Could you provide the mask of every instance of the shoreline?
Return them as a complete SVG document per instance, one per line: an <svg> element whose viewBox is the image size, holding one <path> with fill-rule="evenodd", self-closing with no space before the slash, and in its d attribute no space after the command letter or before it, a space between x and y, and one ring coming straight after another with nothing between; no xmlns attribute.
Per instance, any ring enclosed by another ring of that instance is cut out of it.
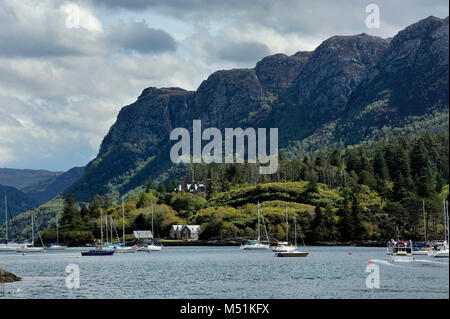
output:
<svg viewBox="0 0 450 319"><path fill-rule="evenodd" d="M164 247L177 247L175 246L184 247L212 247L216 246L219 247L224 246L224 247L228 246L232 247L235 246L239 246L247 241L246 240L242 240L237 240L183 240L175 241L177 240L166 241L162 240L161 243ZM386 247L386 242L376 241L350 241L346 242L328 241L318 241L320 242L306 243L307 246L327 246L331 247L336 246L336 247L341 246L370 247ZM69 244L68 247L95 247L94 244L78 244ZM127 246L137 244L134 242L130 242L132 243L127 243ZM275 241L274 243L269 243L272 245L276 245Z"/></svg>

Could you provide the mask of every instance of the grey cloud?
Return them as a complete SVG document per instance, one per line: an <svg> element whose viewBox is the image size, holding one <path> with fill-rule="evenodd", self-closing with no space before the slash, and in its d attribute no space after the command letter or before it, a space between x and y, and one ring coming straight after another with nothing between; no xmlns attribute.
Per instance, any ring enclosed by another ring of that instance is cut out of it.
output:
<svg viewBox="0 0 450 319"><path fill-rule="evenodd" d="M218 47L215 51L218 57L223 60L234 62L251 62L264 57L270 54L270 52L268 48L265 44L256 42L241 42L239 43L229 42L227 43L223 43L219 49Z"/></svg>
<svg viewBox="0 0 450 319"><path fill-rule="evenodd" d="M392 28L396 28L395 32L399 31L398 28L408 25L432 14L444 19L448 14L448 0L431 0L427 1L415 0L404 2L385 0L379 0L372 2L380 6L380 14L382 22L386 30L367 29L364 22L366 17L365 8L371 1L354 0L338 1L333 0L315 1L285 0L281 1L273 0L253 0L249 1L235 0L163 0L84 0L94 5L112 10L120 10L127 9L133 11L149 10L154 13L158 13L180 19L193 21L195 23L214 23L227 20L233 20L235 25L245 26L250 24L268 27L281 33L293 33L306 36L328 37L337 33L342 34L358 34L362 32L383 36L392 36Z"/></svg>
<svg viewBox="0 0 450 319"><path fill-rule="evenodd" d="M6 1L0 5L0 22L2 26L0 30L0 56L9 57L27 57L36 58L74 56L91 56L96 55L103 56L120 51L133 51L145 54L152 53L159 53L167 51L175 51L177 46L176 42L170 34L163 30L148 27L145 22L125 21L114 21L98 30L90 30L82 26L78 28L67 28L66 23L67 14L52 2L45 2L39 3L41 12L31 9L21 2ZM82 14L86 20L96 20L96 18L86 9Z"/></svg>
<svg viewBox="0 0 450 319"><path fill-rule="evenodd" d="M160 29L149 28L145 22L127 22L119 21L121 22L116 22L109 27L106 37L109 42L125 50L130 50L142 53L155 53L167 51L174 51L177 47L177 43L170 34Z"/></svg>

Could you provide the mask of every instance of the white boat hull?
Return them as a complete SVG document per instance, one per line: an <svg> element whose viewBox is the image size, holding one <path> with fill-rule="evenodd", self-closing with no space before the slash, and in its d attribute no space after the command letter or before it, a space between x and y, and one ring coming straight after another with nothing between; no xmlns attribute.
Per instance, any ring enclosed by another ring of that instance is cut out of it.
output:
<svg viewBox="0 0 450 319"><path fill-rule="evenodd" d="M120 247L115 249L115 253L134 253L136 252L136 248L128 247Z"/></svg>
<svg viewBox="0 0 450 319"><path fill-rule="evenodd" d="M41 247L26 247L24 248L20 248L16 249L16 252L21 253L41 253L46 251Z"/></svg>
<svg viewBox="0 0 450 319"><path fill-rule="evenodd" d="M146 246L137 248L137 251L148 252L153 252L151 251L155 252L160 251L162 250L162 246L150 245Z"/></svg>
<svg viewBox="0 0 450 319"><path fill-rule="evenodd" d="M66 249L68 247L66 246L54 246L46 248L48 251L62 251Z"/></svg>
<svg viewBox="0 0 450 319"><path fill-rule="evenodd" d="M17 248L18 250L18 247L10 247L4 246L6 247L0 247L0 252L11 252L16 251Z"/></svg>
<svg viewBox="0 0 450 319"><path fill-rule="evenodd" d="M276 246L272 248L272 250L274 253L279 252L293 252L297 249L296 248L295 246Z"/></svg>
<svg viewBox="0 0 450 319"><path fill-rule="evenodd" d="M440 251L432 252L430 255L435 258L448 258L449 256L449 250L447 249L445 250Z"/></svg>
<svg viewBox="0 0 450 319"><path fill-rule="evenodd" d="M425 256L429 255L430 251L426 250L420 250L418 251L414 251L413 250L412 255L427 255Z"/></svg>
<svg viewBox="0 0 450 319"><path fill-rule="evenodd" d="M253 245L243 245L242 244L241 249L246 250L268 250L270 249L269 245L259 244L255 244Z"/></svg>

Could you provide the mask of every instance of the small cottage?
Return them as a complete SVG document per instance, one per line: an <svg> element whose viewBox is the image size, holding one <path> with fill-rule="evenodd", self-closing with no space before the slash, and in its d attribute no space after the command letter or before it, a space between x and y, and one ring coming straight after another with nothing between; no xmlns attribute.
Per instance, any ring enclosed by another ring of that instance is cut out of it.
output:
<svg viewBox="0 0 450 319"><path fill-rule="evenodd" d="M175 239L181 239L198 240L199 235L201 230L200 229L200 225L173 225L170 231L170 238Z"/></svg>

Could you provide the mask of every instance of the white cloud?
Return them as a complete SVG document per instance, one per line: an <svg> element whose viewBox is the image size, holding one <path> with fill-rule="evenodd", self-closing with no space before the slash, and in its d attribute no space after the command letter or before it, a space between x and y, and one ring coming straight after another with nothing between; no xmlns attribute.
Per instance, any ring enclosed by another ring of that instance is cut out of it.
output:
<svg viewBox="0 0 450 319"><path fill-rule="evenodd" d="M354 34L363 32L384 36L392 36L400 29L430 14L448 11L448 3L438 0L433 0L433 6L412 0L408 6L381 1L382 28L378 31L365 29L365 4L355 0L348 3L287 1L197 0L190 1L178 0L153 1L133 0L76 0L64 2L55 0L0 0L0 165L22 168L41 168L60 170L85 164L96 155L101 141L114 121L120 108L135 101L143 89L150 86L161 87L175 86L193 90L211 73L219 69L254 66L264 55L278 53L293 54L298 51L312 50L328 37L335 34ZM79 27L67 27L67 18L73 12L74 4L79 11ZM171 34L176 28L176 41Z"/></svg>

